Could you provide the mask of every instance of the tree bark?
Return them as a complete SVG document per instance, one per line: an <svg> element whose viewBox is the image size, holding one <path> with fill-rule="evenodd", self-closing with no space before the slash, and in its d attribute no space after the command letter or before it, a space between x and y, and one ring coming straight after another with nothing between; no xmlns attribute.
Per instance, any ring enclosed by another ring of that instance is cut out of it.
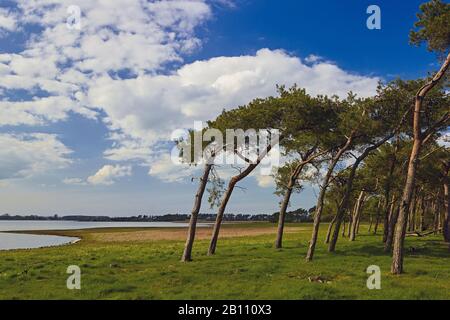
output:
<svg viewBox="0 0 450 320"><path fill-rule="evenodd" d="M293 190L294 184L292 181L293 177L292 176L288 186L288 187L284 196L283 202L282 202L280 210L279 217L277 233L277 237L275 243L275 248L279 249L282 248L282 241L284 229L285 221L285 217L288 205L289 205L290 198Z"/></svg>
<svg viewBox="0 0 450 320"><path fill-rule="evenodd" d="M439 194L438 192L437 197L434 201L432 206L433 218L433 224L434 234L437 234L439 229L439 207L438 202Z"/></svg>
<svg viewBox="0 0 450 320"><path fill-rule="evenodd" d="M419 225L419 229L422 233L425 229L425 213L426 211L425 206L425 202L424 195L422 195L421 200L421 211Z"/></svg>
<svg viewBox="0 0 450 320"><path fill-rule="evenodd" d="M423 86L418 92L415 99L413 126L414 139L409 161L406 180L400 205L399 215L394 237L394 245L391 269L391 274L399 274L403 273L404 243L406 232L406 226L412 195L414 190L417 168L421 149L424 139L427 139L430 135L423 137L420 125L420 114L422 110L423 101L428 93L444 76L450 63L450 54L448 54L446 60L432 80Z"/></svg>
<svg viewBox="0 0 450 320"><path fill-rule="evenodd" d="M350 237L351 227L351 226L353 222L353 215L354 209L351 213L349 210L348 215L348 226L347 235L348 239Z"/></svg>
<svg viewBox="0 0 450 320"><path fill-rule="evenodd" d="M361 192L356 203L356 205L352 224L351 229L349 241L353 241L355 240L358 226L363 205L363 203L365 199L365 193L366 192L362 191Z"/></svg>
<svg viewBox="0 0 450 320"><path fill-rule="evenodd" d="M326 236L325 240L325 244L328 244L330 240L331 232L336 220L336 216L334 216L328 227Z"/></svg>
<svg viewBox="0 0 450 320"><path fill-rule="evenodd" d="M226 207L229 200L233 191L237 181L236 177L232 177L230 181L227 189L222 200L217 214L211 239L210 244L208 251L208 255L212 255L215 254L218 239L221 225Z"/></svg>
<svg viewBox="0 0 450 320"><path fill-rule="evenodd" d="M413 193L412 206L411 205L409 224L409 230L410 232L415 231L416 210L417 208L417 189L416 187Z"/></svg>
<svg viewBox="0 0 450 320"><path fill-rule="evenodd" d="M378 234L377 233L380 220L381 216L380 212L381 208L382 201L381 197L378 202L377 209L377 211L376 220L374 228L374 235Z"/></svg>
<svg viewBox="0 0 450 320"><path fill-rule="evenodd" d="M398 217L399 208L396 204L395 196L394 194L389 217L390 215L388 229L388 233L384 248L385 253L386 252L391 252L395 228L397 223Z"/></svg>
<svg viewBox="0 0 450 320"><path fill-rule="evenodd" d="M344 216L343 221L342 236L343 237L347 236L345 235L346 227L346 219Z"/></svg>
<svg viewBox="0 0 450 320"><path fill-rule="evenodd" d="M185 245L183 254L181 260L183 262L188 262L192 260L192 252L195 236L196 231L196 227L198 216L201 206L203 196L209 177L211 170L213 165L209 163L205 164L203 176L200 179L199 187L197 192L195 198L194 206L191 212L191 214L188 231L187 239Z"/></svg>
<svg viewBox="0 0 450 320"><path fill-rule="evenodd" d="M396 163L396 154L398 150L399 146L397 142L395 149L394 148L394 153L391 158L387 183L385 190L385 196L384 217L384 222L383 239L383 243L387 243L386 242L388 236L389 224L389 219L390 209L391 207L389 201L391 197L392 179Z"/></svg>
<svg viewBox="0 0 450 320"><path fill-rule="evenodd" d="M446 242L450 242L450 204L449 183L448 178L447 176L444 182L444 204L445 210L444 214L443 233L444 239Z"/></svg>

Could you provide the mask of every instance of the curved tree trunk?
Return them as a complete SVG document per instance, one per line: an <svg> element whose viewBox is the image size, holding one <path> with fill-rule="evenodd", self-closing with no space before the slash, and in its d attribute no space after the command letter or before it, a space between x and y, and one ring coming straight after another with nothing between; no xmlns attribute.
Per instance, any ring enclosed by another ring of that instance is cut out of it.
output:
<svg viewBox="0 0 450 320"><path fill-rule="evenodd" d="M399 206L397 206L395 201L394 201L391 206L390 218L389 220L388 231L388 235L385 243L384 250L386 252L391 252L392 248L393 239L395 231L395 229L398 219L399 210Z"/></svg>
<svg viewBox="0 0 450 320"><path fill-rule="evenodd" d="M278 226L277 233L277 237L275 243L275 248L279 249L282 248L282 241L284 229L286 212L289 204L291 195L292 195L293 189L298 178L303 169L306 164L306 160L305 162L300 163L294 171L290 177L289 183L281 205L279 216Z"/></svg>
<svg viewBox="0 0 450 320"><path fill-rule="evenodd" d="M323 204L326 191L332 173L334 168L334 166L328 170L326 177L323 182L319 196L318 200L315 214L314 218L312 235L307 254L306 261L312 261L313 257L317 240L320 223L321 216L323 208Z"/></svg>
<svg viewBox="0 0 450 320"><path fill-rule="evenodd" d="M249 175L260 163L265 156L269 153L273 146L269 145L259 156L256 162L248 165L246 169L237 175L231 178L226 191L223 197L217 214L209 247L208 251L208 255L212 255L215 254L221 225L225 211L227 205L233 191L237 183Z"/></svg>
<svg viewBox="0 0 450 320"><path fill-rule="evenodd" d="M354 241L356 237L358 227L362 210L364 199L365 201L365 192L361 191L357 201L353 219L353 222L351 226L351 229L349 241Z"/></svg>
<svg viewBox="0 0 450 320"><path fill-rule="evenodd" d="M280 209L276 241L275 242L275 248L279 249L282 248L282 241L284 229L286 212L292 195L293 189L297 180L302 172L304 167L318 157L330 151L331 150L326 150L313 155L313 152L317 149L317 145L308 150L302 158L302 162L300 162L292 173L289 180L288 186L281 205Z"/></svg>
<svg viewBox="0 0 450 320"><path fill-rule="evenodd" d="M340 227L345 213L348 209L351 194L353 186L353 182L356 174L357 169L362 161L374 150L375 150L383 144L389 139L393 137L395 133L392 133L381 140L377 143L371 146L366 148L362 154L356 159L352 167L346 184L345 191L343 198L336 214L336 219L334 231L330 242L328 248L328 252L334 252L336 247L337 242L339 237ZM403 118L407 117L405 112L405 114ZM350 223L349 225L349 232L350 230Z"/></svg>
<svg viewBox="0 0 450 320"><path fill-rule="evenodd" d="M381 216L381 211L380 213L381 208L382 200L381 197L378 202L377 208L376 221L375 223L374 230L373 234L376 235L378 230L380 220Z"/></svg>
<svg viewBox="0 0 450 320"><path fill-rule="evenodd" d="M292 176L282 202L279 215L278 227L277 232L277 237L275 243L275 248L279 249L282 248L282 240L285 222L285 217L288 205L289 205L290 198L293 190L292 178Z"/></svg>
<svg viewBox="0 0 450 320"><path fill-rule="evenodd" d="M444 214L443 233L444 239L446 242L450 242L450 202L449 185L449 181L448 176L445 177L444 186L444 204L445 210Z"/></svg>
<svg viewBox="0 0 450 320"><path fill-rule="evenodd" d="M403 255L404 239L406 234L407 220L414 189L416 172L421 148L421 143L420 138L414 142L409 164L408 169L407 177L403 194L400 204L398 218L393 239L394 248L393 251L393 257L391 271L394 274L401 274L403 271ZM420 106L418 111L416 112L420 112Z"/></svg>
<svg viewBox="0 0 450 320"><path fill-rule="evenodd" d="M312 261L314 253L318 235L321 217L325 195L334 169L341 157L348 149L352 145L354 135L356 131L353 131L343 147L340 148L337 153L333 158L321 186L316 208L314 219L313 228L312 234L306 257L306 261Z"/></svg>
<svg viewBox="0 0 450 320"><path fill-rule="evenodd" d="M215 223L210 244L208 251L208 255L212 255L216 253L215 252L216 248L221 225L226 207L229 200L233 191L237 181L235 177L233 177L230 181L227 189L225 193L220 206L217 214Z"/></svg>
<svg viewBox="0 0 450 320"><path fill-rule="evenodd" d="M325 244L328 244L330 240L331 234L331 232L336 220L336 216L334 216L328 227L326 236L325 240Z"/></svg>
<svg viewBox="0 0 450 320"><path fill-rule="evenodd" d="M432 80L423 86L418 92L415 99L413 129L414 134L413 147L410 156L408 166L406 181L401 201L398 222L395 230L393 256L392 260L391 271L394 274L401 274L403 271L403 267L404 241L406 233L406 226L409 210L414 189L417 167L419 161L419 157L422 145L428 138L432 132L428 133L428 136L423 136L420 125L420 121L423 101L428 93L444 76L450 64L450 54L448 54L446 60Z"/></svg>
<svg viewBox="0 0 450 320"><path fill-rule="evenodd" d="M348 226L347 235L348 239L350 237L351 227L351 226L353 222L353 214L354 210L350 212L349 210L348 215Z"/></svg>
<svg viewBox="0 0 450 320"><path fill-rule="evenodd" d="M194 206L192 210L189 224L187 240L186 241L184 251L182 257L180 261L187 262L192 260L192 250L194 242L196 230L196 225L199 213L201 206L203 196L209 177L211 170L213 165L209 163L205 165L203 176L200 179L199 187L197 192L195 198Z"/></svg>

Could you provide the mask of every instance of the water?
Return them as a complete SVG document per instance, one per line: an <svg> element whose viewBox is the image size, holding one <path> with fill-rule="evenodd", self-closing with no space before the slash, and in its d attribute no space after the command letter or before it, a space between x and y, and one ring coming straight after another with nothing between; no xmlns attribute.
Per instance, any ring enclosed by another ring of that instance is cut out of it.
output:
<svg viewBox="0 0 450 320"><path fill-rule="evenodd" d="M42 247L55 246L72 243L79 240L78 238L74 237L52 236L48 235L15 234L13 233L0 233L0 250L23 249L39 248Z"/></svg>
<svg viewBox="0 0 450 320"><path fill-rule="evenodd" d="M46 230L64 230L85 229L94 228L135 227L172 227L182 228L187 227L188 223L162 222L88 222L66 221L4 221L0 220L0 246L0 250L21 249L27 249L61 245L72 243L80 239L72 237L45 235L20 234L14 233L5 233L1 231L23 231ZM208 226L208 224L198 224L199 227Z"/></svg>

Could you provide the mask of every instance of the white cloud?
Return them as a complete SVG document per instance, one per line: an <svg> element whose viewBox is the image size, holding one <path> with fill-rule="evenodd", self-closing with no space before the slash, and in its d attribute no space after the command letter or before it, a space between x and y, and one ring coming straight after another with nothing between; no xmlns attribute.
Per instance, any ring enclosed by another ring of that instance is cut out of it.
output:
<svg viewBox="0 0 450 320"><path fill-rule="evenodd" d="M56 135L39 133L31 134L0 134L0 180L6 179L25 178L46 173L46 172L67 167L72 162L67 158L71 152L66 146L59 141Z"/></svg>
<svg viewBox="0 0 450 320"><path fill-rule="evenodd" d="M188 177L193 176L194 172L197 171L198 167L191 167L187 165L181 164L175 164L172 160L168 154L163 154L161 157L151 163L151 166L149 171L149 175L157 178L165 182L179 182L184 180Z"/></svg>
<svg viewBox="0 0 450 320"><path fill-rule="evenodd" d="M251 56L229 57L219 57L204 61L199 61L183 66L173 74L162 76L143 75L134 79L118 80L104 77L97 80L88 91L87 104L104 109L108 116L107 123L112 130L118 130L123 133L118 141L115 149L108 150L108 155L122 161L120 154L124 149L124 145L129 145L131 139L139 150L150 147L159 141L168 139L172 131L178 128L192 127L194 121L214 118L224 108L228 108L243 104L256 97L264 97L275 93L276 84L292 85L296 82L300 87L304 87L312 94L336 94L344 97L350 90L362 96L374 95L379 78L351 74L330 63L321 62L310 66L303 64L299 58L291 56L280 50L263 49ZM130 158L130 148L126 148L126 158Z"/></svg>
<svg viewBox="0 0 450 320"><path fill-rule="evenodd" d="M268 188L273 187L275 186L275 182L273 177L272 176L264 175L257 175L255 176L258 186L259 186L263 188Z"/></svg>
<svg viewBox="0 0 450 320"><path fill-rule="evenodd" d="M4 8L0 8L0 32L2 28L3 29L7 31L12 31L16 29L17 27L17 15L14 13Z"/></svg>
<svg viewBox="0 0 450 320"><path fill-rule="evenodd" d="M74 4L72 0L15 0L20 14L19 24L7 30L12 31L29 23L39 24L44 30L29 38L24 51L16 54L0 53L0 74L2 78L0 86L0 125L41 125L65 120L71 111L90 118L98 116L96 108L100 108L106 116L103 120L107 124L113 145L103 153L108 160L127 161L138 159L150 167L150 175L160 177L164 180L179 181L161 157L153 157L160 142L168 140L173 130L192 126L194 120L208 120L215 117L222 109L244 104L256 97L263 97L274 94L276 84L292 85L296 83L312 94L335 94L343 96L350 90L362 96L374 94L379 78L352 74L331 63L322 61L316 55L305 58L309 65L281 50L261 49L256 54L233 57L218 57L186 64L168 73L164 66L172 62L182 63L184 55L201 46L201 40L196 37L194 29L212 17L211 4L231 5L233 1L223 0L207 1L202 0L128 1L113 0L105 1L78 0L76 4L82 11L81 31L66 29L67 6ZM31 98L21 101L8 101L8 90L27 89ZM130 79L123 79L116 74L124 72L134 76ZM94 175L87 180L102 181ZM45 91L49 96L42 97L38 91ZM106 184L113 182L106 179Z"/></svg>
<svg viewBox="0 0 450 320"><path fill-rule="evenodd" d="M132 172L131 166L111 165L105 165L100 169L93 175L87 178L87 182L93 185L110 185L114 184L116 179L128 176L131 176Z"/></svg>
<svg viewBox="0 0 450 320"><path fill-rule="evenodd" d="M317 55L312 54L310 55L305 58L305 62L310 63L315 63L323 59L321 57Z"/></svg>
<svg viewBox="0 0 450 320"><path fill-rule="evenodd" d="M13 107L3 108L1 125L31 125L44 124L55 119L64 120L69 111L76 112L89 117L95 117L97 113L81 102L84 91L91 87L96 78L113 74L125 70L131 74L154 74L162 69L167 62L182 61L181 55L193 51L201 45L201 41L194 36L194 29L212 15L209 5L202 0L177 0L152 2L136 0L124 1L115 0L105 1L79 0L75 4L80 7L82 14L82 27L80 31L67 29L66 22L70 15L67 11L68 7L74 4L72 0L15 0L18 12L13 14L5 9L0 9L0 29L12 32L29 24L39 24L43 29L40 33L31 34L22 52L12 54L6 53L0 54L0 74L2 78L0 96L3 100L8 100L8 92L2 89L25 89L34 97L20 104L20 111ZM71 100L70 106L63 102L57 106L42 109L39 103L47 104L52 98L54 101ZM33 95L38 89L48 93L50 97L41 98ZM20 14L20 20L15 18Z"/></svg>
<svg viewBox="0 0 450 320"><path fill-rule="evenodd" d="M85 181L79 178L65 178L64 180L63 178L63 183L69 185L80 185L80 186L88 184Z"/></svg>

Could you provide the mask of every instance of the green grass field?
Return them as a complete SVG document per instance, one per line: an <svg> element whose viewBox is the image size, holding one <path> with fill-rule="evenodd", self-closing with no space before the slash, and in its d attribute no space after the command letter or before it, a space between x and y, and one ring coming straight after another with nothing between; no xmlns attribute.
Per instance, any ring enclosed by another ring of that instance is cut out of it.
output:
<svg viewBox="0 0 450 320"><path fill-rule="evenodd" d="M273 249L274 235L220 239L216 256L210 257L206 256L208 240L196 241L194 253L195 262L179 263L184 241L146 241L107 243L92 240L92 234L101 230L66 231L62 234L82 236L84 240L74 245L28 250L0 251L0 299L7 299L450 299L450 253L439 235L420 238L407 238L406 247L408 252L405 259L405 274L400 276L389 275L391 257L383 253L380 236L369 235L364 226L355 242L351 243L345 238L339 240L337 253L328 254L323 243L325 224L323 228L314 262L306 263L304 259L310 235L310 225L304 223L302 231L288 234L285 238L285 249L277 250ZM366 286L367 275L366 268L370 265L379 265L382 271L381 290L369 290ZM66 285L66 270L69 265L78 265L81 269L81 290L67 290ZM309 282L311 276L319 276L329 283ZM226 225L225 228L247 228L250 224ZM258 227L274 227L268 223L258 223ZM106 232L125 231L112 229Z"/></svg>

